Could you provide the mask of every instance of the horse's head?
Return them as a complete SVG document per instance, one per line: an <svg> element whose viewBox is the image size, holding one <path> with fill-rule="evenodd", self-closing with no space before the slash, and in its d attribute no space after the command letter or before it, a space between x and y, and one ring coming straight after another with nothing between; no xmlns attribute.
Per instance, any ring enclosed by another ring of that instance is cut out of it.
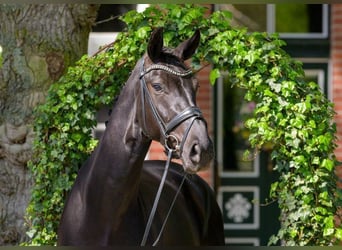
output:
<svg viewBox="0 0 342 250"><path fill-rule="evenodd" d="M196 94L198 87L198 82L194 77L192 71L187 68L184 61L190 58L198 47L200 36L199 30L189 39L180 44L176 49L163 48L163 30L160 28L153 32L149 42L147 52L140 63L141 103L141 109L143 114L141 125L145 135L154 140L160 141L164 146L166 150L172 150L175 157L181 158L185 172L194 173L207 166L210 161L213 157L213 145L208 135L206 123L199 108L196 105Z"/></svg>

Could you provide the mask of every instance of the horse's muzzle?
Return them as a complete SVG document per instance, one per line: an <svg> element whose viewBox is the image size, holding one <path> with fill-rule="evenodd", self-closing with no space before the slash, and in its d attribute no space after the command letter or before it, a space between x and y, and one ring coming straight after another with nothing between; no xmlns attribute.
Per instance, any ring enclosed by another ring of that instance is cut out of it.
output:
<svg viewBox="0 0 342 250"><path fill-rule="evenodd" d="M184 143L183 149L181 153L181 157L183 164L184 170L188 173L195 173L201 170L207 169L210 165L211 160L214 158L214 149L212 141L208 135L206 126L204 122L200 120L194 122L193 127L189 133L188 137Z"/></svg>

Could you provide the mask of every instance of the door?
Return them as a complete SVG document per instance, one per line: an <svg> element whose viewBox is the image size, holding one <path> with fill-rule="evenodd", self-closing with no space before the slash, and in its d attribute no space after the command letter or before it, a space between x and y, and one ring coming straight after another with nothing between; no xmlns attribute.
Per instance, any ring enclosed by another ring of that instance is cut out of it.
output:
<svg viewBox="0 0 342 250"><path fill-rule="evenodd" d="M226 238L225 239L227 245L252 246L267 245L268 240L271 235L276 233L279 228L279 210L276 202L268 201L267 199L271 183L277 179L277 173L273 171L273 164L270 158L270 148L266 148L260 152L254 152L248 142L248 130L244 127L243 122L252 115L255 104L251 102L247 102L243 100L244 90L237 88L231 88L227 78L223 77L216 85L216 96L220 101L218 120L222 121L223 126L218 126L216 139L217 145L217 161L218 175L217 192L218 202L223 212L224 226ZM244 155L247 149L251 151L248 155Z"/></svg>
<svg viewBox="0 0 342 250"><path fill-rule="evenodd" d="M272 145L266 145L259 153L250 148L248 141L249 131L242 125L252 114L255 103L243 101L244 89L232 88L228 78L223 75L215 86L215 139L217 156L215 186L217 193L217 198L223 214L226 244L234 246L267 246L270 236L278 232L280 225L279 218L280 212L277 201L267 200L271 183L277 180L278 175L273 169L273 163L270 158ZM227 9L233 12L238 18L232 20L233 25L246 27L251 31L258 31L279 32L281 38L286 41L287 45L284 49L294 58L302 61L307 80L317 82L325 94L330 98L329 77L329 57L330 45L328 21L329 7L325 5L287 4L279 5L224 5L217 5L217 9ZM244 152L249 149L250 153L245 156ZM292 30L293 26L297 30Z"/></svg>

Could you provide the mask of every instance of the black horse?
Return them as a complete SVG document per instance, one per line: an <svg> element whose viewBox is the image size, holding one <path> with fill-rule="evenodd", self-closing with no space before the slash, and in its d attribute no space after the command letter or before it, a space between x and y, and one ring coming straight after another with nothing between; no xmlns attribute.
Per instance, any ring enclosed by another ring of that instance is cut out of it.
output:
<svg viewBox="0 0 342 250"><path fill-rule="evenodd" d="M224 245L222 216L211 188L195 173L207 166L213 157L213 146L207 132L207 126L196 103L197 82L184 62L191 57L197 48L200 38L198 30L192 37L173 49L163 48L163 31L161 27L154 31L149 41L147 53L138 62L113 108L112 114L104 134L99 144L80 171L66 203L58 231L58 245L96 245L100 246L117 245L141 245L150 212L165 166L165 161L143 161L152 140L160 141L168 152L182 160L183 166L171 162L167 177L146 243L150 246L157 238L172 202L185 173L187 174L185 180L162 233L158 245Z"/></svg>

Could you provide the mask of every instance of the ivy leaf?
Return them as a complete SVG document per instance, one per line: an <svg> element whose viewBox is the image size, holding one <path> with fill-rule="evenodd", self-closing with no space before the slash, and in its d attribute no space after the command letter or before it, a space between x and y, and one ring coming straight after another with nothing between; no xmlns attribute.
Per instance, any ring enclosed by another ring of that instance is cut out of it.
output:
<svg viewBox="0 0 342 250"><path fill-rule="evenodd" d="M211 84L214 85L216 81L216 79L218 79L219 78L221 74L219 69L215 68L210 71L209 79Z"/></svg>
<svg viewBox="0 0 342 250"><path fill-rule="evenodd" d="M269 82L268 80L269 85L273 91L274 90L277 94L278 93L281 91L281 86L282 88L281 84L277 83L274 82L272 78Z"/></svg>
<svg viewBox="0 0 342 250"><path fill-rule="evenodd" d="M325 227L324 225L323 235L324 237L328 236L333 235L335 230L334 228L333 217L331 216L328 217L324 219L324 223Z"/></svg>
<svg viewBox="0 0 342 250"><path fill-rule="evenodd" d="M341 240L342 238L342 229L340 228L336 228L336 230L335 235L338 240Z"/></svg>
<svg viewBox="0 0 342 250"><path fill-rule="evenodd" d="M151 27L147 26L146 26L139 28L136 32L136 34L137 38L141 39L145 39L150 32L151 31Z"/></svg>
<svg viewBox="0 0 342 250"><path fill-rule="evenodd" d="M322 166L328 170L328 171L332 171L332 169L333 169L335 165L333 161L329 159L324 159L322 162Z"/></svg>

